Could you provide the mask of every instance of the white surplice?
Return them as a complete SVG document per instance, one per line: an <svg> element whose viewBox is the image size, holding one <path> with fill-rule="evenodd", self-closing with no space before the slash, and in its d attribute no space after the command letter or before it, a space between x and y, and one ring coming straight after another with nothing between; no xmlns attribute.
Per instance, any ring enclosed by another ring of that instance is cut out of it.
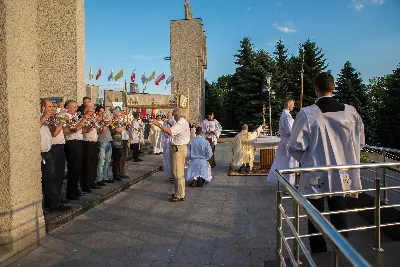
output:
<svg viewBox="0 0 400 267"><path fill-rule="evenodd" d="M262 126L259 126L254 132L250 132L243 130L235 136L232 145L232 167L235 169L241 168L242 164L249 164L251 170L253 167L254 158L256 150L254 146L255 141L259 135L262 129Z"/></svg>
<svg viewBox="0 0 400 267"><path fill-rule="evenodd" d="M169 151L172 138L169 134L162 132L163 144L163 165L164 173L167 178L173 178L173 176L171 162ZM169 128L173 127L168 123L165 121L163 125L164 126L168 128ZM171 118L170 120L174 125L175 121L174 118Z"/></svg>
<svg viewBox="0 0 400 267"><path fill-rule="evenodd" d="M291 139L289 143L289 152L297 161L301 162L301 167L312 167L329 165L360 164L360 150L365 143L364 126L361 118L353 106L345 105L345 111L322 113L318 106L314 105L301 109L296 118L292 130ZM309 194L353 190L357 190L362 188L359 169L347 170L323 172L305 173L301 174L299 186L299 191L303 194ZM344 194L338 194L340 197ZM357 197L357 193L353 196Z"/></svg>
<svg viewBox="0 0 400 267"><path fill-rule="evenodd" d="M211 168L208 162L212 155L212 150L210 145L208 141L201 136L197 136L197 137L191 140L188 145L187 154L187 160L190 161L188 165L186 176L186 180L190 182L194 177L200 177L204 179L208 182L210 182L212 178L211 173Z"/></svg>
<svg viewBox="0 0 400 267"><path fill-rule="evenodd" d="M211 138L215 146L217 144L217 140L221 134L222 130L222 127L218 121L214 119L214 120L211 121L207 119L204 119L201 125L203 129L203 133L205 138ZM207 131L213 131L215 132L215 136L214 134L206 134Z"/></svg>
<svg viewBox="0 0 400 267"><path fill-rule="evenodd" d="M294 168L299 166L298 162L289 154L288 147L291 135L292 128L294 121L288 109L284 109L281 115L279 123L279 133L281 140L277 149L274 161L273 163L267 179L268 182L277 183L277 179L273 172L277 169L281 169ZM283 176L293 185L295 182L295 174L287 174Z"/></svg>
<svg viewBox="0 0 400 267"><path fill-rule="evenodd" d="M157 126L153 125L151 125L149 138L150 140L150 142L153 147L153 153L155 154L159 153L163 153L163 137L161 129ZM160 125L164 124L163 123L163 121L159 121Z"/></svg>

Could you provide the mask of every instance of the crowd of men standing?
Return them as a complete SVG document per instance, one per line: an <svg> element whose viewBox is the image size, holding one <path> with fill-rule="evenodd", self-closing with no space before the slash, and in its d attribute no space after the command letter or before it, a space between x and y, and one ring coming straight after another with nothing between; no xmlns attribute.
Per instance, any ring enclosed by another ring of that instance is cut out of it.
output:
<svg viewBox="0 0 400 267"><path fill-rule="evenodd" d="M42 181L45 207L53 211L65 211L70 210L71 206L63 205L72 200L78 200L83 194L91 193L93 189L99 189L109 183L113 183L129 177L125 172L125 162L129 146L132 151L135 162L142 161L139 157L140 144L143 140L143 124L139 117L140 113L134 113L133 118L118 107L113 110L112 116L106 117L104 106L95 107L91 102L91 98L85 97L82 105L78 108L77 101L69 100L62 104L54 105L50 99L42 99L41 104L40 130L41 138L41 157ZM66 166L67 164L67 185L65 198L62 197L62 187ZM108 168L112 160L112 180L108 174Z"/></svg>

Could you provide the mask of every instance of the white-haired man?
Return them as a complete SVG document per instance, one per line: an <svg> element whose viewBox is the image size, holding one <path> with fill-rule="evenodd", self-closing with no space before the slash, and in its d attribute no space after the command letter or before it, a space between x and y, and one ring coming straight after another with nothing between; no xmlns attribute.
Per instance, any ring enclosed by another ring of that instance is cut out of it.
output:
<svg viewBox="0 0 400 267"><path fill-rule="evenodd" d="M171 163L175 187L175 193L168 200L172 202L183 201L185 197L185 182L184 169L185 161L187 154L187 146L190 140L190 131L188 122L182 117L182 110L179 108L174 109L172 114L176 122L171 128L166 127L161 125L157 120L153 120L152 124L159 127L164 132L171 136L172 140L170 148L170 153Z"/></svg>

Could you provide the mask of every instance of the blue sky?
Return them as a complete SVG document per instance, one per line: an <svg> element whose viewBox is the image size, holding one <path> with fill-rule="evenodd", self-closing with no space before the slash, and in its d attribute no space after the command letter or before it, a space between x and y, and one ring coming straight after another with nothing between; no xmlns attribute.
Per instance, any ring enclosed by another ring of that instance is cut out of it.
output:
<svg viewBox="0 0 400 267"><path fill-rule="evenodd" d="M325 53L329 68L336 77L346 60L350 60L355 68L360 72L365 82L370 78L390 73L400 62L400 0L246 0L189 0L194 17L202 18L207 37L208 67L204 76L210 81L216 80L221 75L233 73L236 67L233 56L239 48L239 42L246 36L250 37L256 48L262 48L269 52L273 52L276 40L281 37L291 54L297 54L298 46L308 38L315 40ZM93 85L100 85L105 89L118 90L122 88L123 79L113 82L108 82L107 77L111 69L116 73L124 67L124 76L129 82L131 73L135 68L137 82L144 71L148 77L155 70L157 76L165 71L166 77L170 75L169 61L164 61L164 57L169 56L170 20L184 19L184 0L153 0L149 1L119 0L85 0L86 24L86 75L88 83L89 66L93 67L94 76L100 66L103 74L98 81L94 81ZM156 86L153 81L146 87L148 93L170 93L170 86L165 90L165 79L160 86Z"/></svg>

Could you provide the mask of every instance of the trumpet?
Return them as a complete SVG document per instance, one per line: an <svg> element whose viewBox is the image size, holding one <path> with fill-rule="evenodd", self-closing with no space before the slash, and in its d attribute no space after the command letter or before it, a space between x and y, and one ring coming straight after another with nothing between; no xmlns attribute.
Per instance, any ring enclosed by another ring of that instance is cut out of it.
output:
<svg viewBox="0 0 400 267"><path fill-rule="evenodd" d="M120 118L118 119L113 121L110 126L111 126L112 130L113 129L119 128L126 127L126 120L125 122L124 118Z"/></svg>
<svg viewBox="0 0 400 267"><path fill-rule="evenodd" d="M72 117L66 120L65 123L64 125L63 123L63 127L66 128L72 129L76 129L78 125L79 116L81 115L81 112L77 112L76 114L72 115Z"/></svg>
<svg viewBox="0 0 400 267"><path fill-rule="evenodd" d="M102 125L101 124L96 122L96 121L98 117L95 113L93 117L94 118L92 118L87 121L86 121L85 125L86 127L95 128L96 130L100 130L102 127Z"/></svg>

